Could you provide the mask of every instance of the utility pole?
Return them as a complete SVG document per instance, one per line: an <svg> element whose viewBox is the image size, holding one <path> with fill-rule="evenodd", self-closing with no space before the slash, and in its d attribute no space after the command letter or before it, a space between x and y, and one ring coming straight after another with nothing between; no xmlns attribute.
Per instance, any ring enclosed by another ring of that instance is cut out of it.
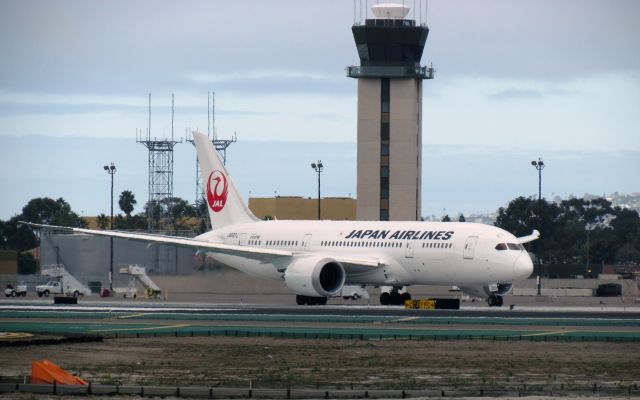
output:
<svg viewBox="0 0 640 400"><path fill-rule="evenodd" d="M111 177L111 195L110 218L110 229L113 230L113 205L114 195L113 191L114 183L114 176L116 172L116 168L113 162L109 165L105 165L104 169ZM110 262L109 279L109 283L110 295L113 291L113 237L110 237Z"/></svg>
<svg viewBox="0 0 640 400"><path fill-rule="evenodd" d="M323 167L324 167L321 161L319 159L317 163L312 163L311 166L317 173L318 175L318 187L317 208L317 219L320 220L321 218L321 172L323 171Z"/></svg>

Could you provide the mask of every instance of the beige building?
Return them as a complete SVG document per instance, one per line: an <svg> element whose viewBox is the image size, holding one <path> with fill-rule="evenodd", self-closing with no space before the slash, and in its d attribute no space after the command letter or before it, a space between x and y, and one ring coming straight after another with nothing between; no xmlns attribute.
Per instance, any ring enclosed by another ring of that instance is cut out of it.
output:
<svg viewBox="0 0 640 400"><path fill-rule="evenodd" d="M279 220L317 220L317 199L289 196L279 196L272 198L250 198L248 204L251 211L259 218L264 219L267 217L275 218ZM356 212L356 200L351 198L335 197L321 198L321 219L326 220L355 220Z"/></svg>
<svg viewBox="0 0 640 400"><path fill-rule="evenodd" d="M419 66L429 29L424 25L417 25L414 20L404 19L397 15L392 18L381 14L373 19L366 19L364 24L356 23L352 29L361 65L347 67L347 76L358 79L357 133L357 220L397 220L408 221L421 219L422 123L422 79L433 79L433 69ZM409 9L403 5L394 5L402 12Z"/></svg>
<svg viewBox="0 0 640 400"><path fill-rule="evenodd" d="M13 275L17 274L18 268L18 252L13 250L0 250L0 275Z"/></svg>

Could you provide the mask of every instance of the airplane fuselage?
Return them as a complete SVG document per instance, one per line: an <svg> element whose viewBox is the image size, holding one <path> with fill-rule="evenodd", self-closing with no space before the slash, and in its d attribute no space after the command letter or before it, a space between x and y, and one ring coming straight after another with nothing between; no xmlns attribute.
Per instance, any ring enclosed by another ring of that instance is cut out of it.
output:
<svg viewBox="0 0 640 400"><path fill-rule="evenodd" d="M364 268L348 276L345 283L350 284L403 286L416 284L467 285L479 286L502 282L510 282L528 277L533 269L530 257L512 234L499 228L487 225L472 223L348 221L265 221L228 226L202 235L196 239L231 245L287 250L300 255L333 256L380 259L380 264L374 268ZM283 279L283 268L279 265L237 256L210 253L216 260L249 274L269 279ZM497 250L498 244L512 244L511 249Z"/></svg>

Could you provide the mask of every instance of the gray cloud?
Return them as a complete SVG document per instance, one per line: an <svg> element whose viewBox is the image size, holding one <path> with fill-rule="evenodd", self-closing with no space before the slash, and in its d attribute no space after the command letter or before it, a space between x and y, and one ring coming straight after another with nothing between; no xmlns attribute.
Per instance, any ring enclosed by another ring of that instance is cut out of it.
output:
<svg viewBox="0 0 640 400"><path fill-rule="evenodd" d="M550 89L538 90L526 88L508 88L510 89L503 90L487 96L488 99L494 101L528 100L536 100L551 96L567 96L573 93L564 89L556 89L558 88Z"/></svg>
<svg viewBox="0 0 640 400"><path fill-rule="evenodd" d="M133 2L118 0L107 2L70 0L56 1L35 0L29 1L4 1L0 15L0 90L25 92L130 94L163 91L208 89L212 83L184 79L194 70L212 76L246 76L257 70L291 70L308 72L299 76L258 80L254 86L242 79L214 84L241 91L253 90L272 92L345 90L338 82L349 80L344 75L344 66L359 63L350 28L353 22L353 4L342 0L284 1L265 2L248 0L229 2L197 0L185 4L166 0ZM595 0L540 0L532 1L486 0L471 2L460 0L433 0L428 2L430 33L422 63L433 61L440 74L454 74L528 78L560 79L612 71L640 69L640 26L635 19L640 13L640 2L629 0L606 2ZM334 83L313 79L318 74L335 79Z"/></svg>

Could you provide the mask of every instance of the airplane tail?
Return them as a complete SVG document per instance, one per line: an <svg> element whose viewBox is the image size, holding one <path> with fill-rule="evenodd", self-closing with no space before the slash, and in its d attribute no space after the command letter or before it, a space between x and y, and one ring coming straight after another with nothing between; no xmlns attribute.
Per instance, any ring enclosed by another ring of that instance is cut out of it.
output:
<svg viewBox="0 0 640 400"><path fill-rule="evenodd" d="M228 225L257 221L258 220L248 208L240 196L219 155L207 135L197 132L193 132L193 136L196 148L201 174L203 181L203 187L205 194L205 199L211 223L213 230L218 229Z"/></svg>

